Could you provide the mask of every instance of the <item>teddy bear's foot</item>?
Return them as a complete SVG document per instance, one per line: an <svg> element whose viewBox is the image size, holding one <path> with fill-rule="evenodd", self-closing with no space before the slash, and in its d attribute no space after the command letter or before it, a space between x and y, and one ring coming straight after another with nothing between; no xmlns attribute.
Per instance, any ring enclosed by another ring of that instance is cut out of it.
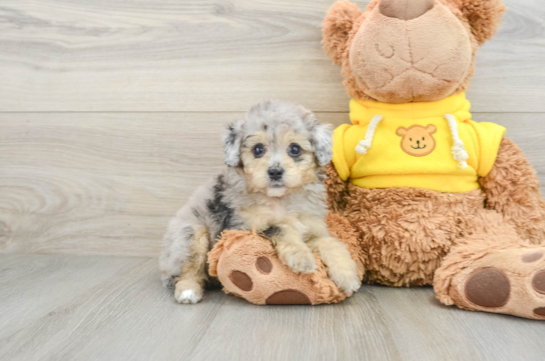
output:
<svg viewBox="0 0 545 361"><path fill-rule="evenodd" d="M475 262L473 266L464 270L452 280L451 298L457 306L465 309L510 314L528 318L545 320L545 247L538 248L510 249L497 252Z"/></svg>
<svg viewBox="0 0 545 361"><path fill-rule="evenodd" d="M251 303L272 305L281 304L307 304L336 303L345 299L346 295L327 276L325 268L319 257L313 255L318 269L312 273L296 273L280 260L270 241L254 233L243 231L232 230L224 233L222 238L209 254L209 273L219 279L224 287L224 291L246 299Z"/></svg>

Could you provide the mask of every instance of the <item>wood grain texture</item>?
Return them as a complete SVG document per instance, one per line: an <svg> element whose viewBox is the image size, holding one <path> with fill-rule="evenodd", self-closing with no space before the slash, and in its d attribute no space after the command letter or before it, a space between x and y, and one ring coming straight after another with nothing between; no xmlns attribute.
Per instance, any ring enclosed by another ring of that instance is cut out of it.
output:
<svg viewBox="0 0 545 361"><path fill-rule="evenodd" d="M398 289L378 286L364 286L353 297L338 305L308 306L256 306L217 290L207 291L202 302L195 305L178 305L169 290L161 287L156 259L136 258L17 255L0 255L0 310L0 359L7 360L193 360L299 360L494 360L543 360L545 353L542 345L545 323L508 316L467 311L441 305L435 299L431 288Z"/></svg>
<svg viewBox="0 0 545 361"><path fill-rule="evenodd" d="M0 111L244 111L253 103L272 97L284 98L305 104L316 111L347 111L348 100L340 74L340 68L332 65L321 49L321 21L334 0L220 0L216 1L158 0L127 1L123 0L49 0L37 1L3 0L0 7ZM544 112L545 84L545 9L540 0L505 0L508 10L499 34L478 52L476 75L469 93L476 112ZM369 1L356 1L362 9Z"/></svg>
<svg viewBox="0 0 545 361"><path fill-rule="evenodd" d="M220 136L226 124L239 118L243 113L26 113L0 113L0 253L87 254L137 256L155 256L159 253L161 240L168 221L198 186L211 177L223 166ZM507 136L519 143L545 184L545 114L500 114L475 114L474 119L481 121L493 121L508 127ZM319 120L337 125L348 121L346 113L318 113Z"/></svg>

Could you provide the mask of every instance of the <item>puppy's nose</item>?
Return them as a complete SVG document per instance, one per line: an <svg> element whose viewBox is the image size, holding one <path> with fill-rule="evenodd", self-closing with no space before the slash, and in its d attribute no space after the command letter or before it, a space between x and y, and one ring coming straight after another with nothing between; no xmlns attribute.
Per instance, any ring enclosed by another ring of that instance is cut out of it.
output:
<svg viewBox="0 0 545 361"><path fill-rule="evenodd" d="M409 20L417 18L424 14L428 11L433 8L435 4L435 0L381 0L379 7L379 11L384 15L389 17L396 18L402 20Z"/></svg>
<svg viewBox="0 0 545 361"><path fill-rule="evenodd" d="M274 167L270 167L267 172L271 180L279 180L282 178L284 171L282 167L276 166L272 166Z"/></svg>

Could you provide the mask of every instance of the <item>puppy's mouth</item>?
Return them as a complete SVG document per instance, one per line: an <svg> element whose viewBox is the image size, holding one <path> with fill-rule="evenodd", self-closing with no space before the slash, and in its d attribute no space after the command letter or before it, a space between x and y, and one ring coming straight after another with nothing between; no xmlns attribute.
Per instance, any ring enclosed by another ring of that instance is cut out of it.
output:
<svg viewBox="0 0 545 361"><path fill-rule="evenodd" d="M275 181L271 180L268 185L266 192L267 196L277 198L282 197L286 194L287 190L286 186L283 181L277 180Z"/></svg>
<svg viewBox="0 0 545 361"><path fill-rule="evenodd" d="M274 189L279 188L283 188L285 187L285 183L283 181L279 180L270 180L269 183L268 188L272 188Z"/></svg>

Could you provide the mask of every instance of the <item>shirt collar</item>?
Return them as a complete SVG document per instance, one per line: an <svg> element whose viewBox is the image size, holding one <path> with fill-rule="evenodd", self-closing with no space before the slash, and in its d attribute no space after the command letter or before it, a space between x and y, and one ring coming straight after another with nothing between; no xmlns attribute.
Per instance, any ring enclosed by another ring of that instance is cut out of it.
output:
<svg viewBox="0 0 545 361"><path fill-rule="evenodd" d="M429 102L417 102L398 104L378 102L379 101L364 101L353 99L350 102L350 119L353 124L368 123L375 115L381 115L386 119L390 118L405 119L418 119L432 117L443 117L445 113L452 114L460 121L471 119L470 108L471 104L466 98L465 93L459 93L437 101Z"/></svg>

